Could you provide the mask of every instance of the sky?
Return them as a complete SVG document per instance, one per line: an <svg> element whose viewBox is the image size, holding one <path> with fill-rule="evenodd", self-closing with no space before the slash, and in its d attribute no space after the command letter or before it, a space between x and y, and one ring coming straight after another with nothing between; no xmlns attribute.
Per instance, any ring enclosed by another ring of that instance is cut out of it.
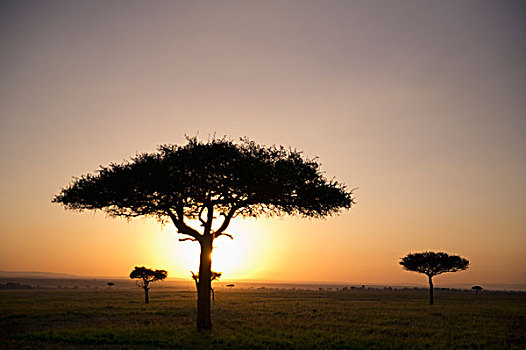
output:
<svg viewBox="0 0 526 350"><path fill-rule="evenodd" d="M174 226L162 226L154 220L108 218L102 213L67 211L50 200L75 177L96 171L100 165L123 161L139 152L154 152L159 144L185 144L185 134L206 140L215 134L236 140L245 136L263 145L282 145L303 151L306 157L318 157L325 175L356 189L356 206L338 216L316 221L294 217L235 220L228 231L235 239L219 238L215 243L213 270L224 272L223 279L240 279L425 285L425 276L402 270L398 262L407 253L431 250L461 255L471 261L470 270L438 276L434 284L463 283L526 283L526 29L526 4L522 1L188 1L23 1L3 1L0 6L0 226L0 270L65 272L83 275L127 276L136 265L167 269L170 277L189 278L190 270L197 271L198 247L195 242L180 242Z"/></svg>

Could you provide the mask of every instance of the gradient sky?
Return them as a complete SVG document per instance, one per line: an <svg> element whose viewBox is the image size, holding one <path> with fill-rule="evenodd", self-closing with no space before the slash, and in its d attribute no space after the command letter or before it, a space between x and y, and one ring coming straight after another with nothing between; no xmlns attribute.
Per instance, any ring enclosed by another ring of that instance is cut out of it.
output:
<svg viewBox="0 0 526 350"><path fill-rule="evenodd" d="M313 1L3 1L0 6L0 144L0 270L65 272L86 275L127 275L136 264L168 269L171 277L187 277L197 266L197 245L191 242L178 242L174 228L148 220L107 219L103 213L69 212L50 201L74 177L167 143L184 144L184 134L206 139L213 134L235 138L246 136L264 145L281 144L303 150L307 157L318 156L327 175L358 189L356 207L340 216L319 221L296 218L237 220L229 231L236 240L217 239L213 266L227 278L249 278L294 281L324 281L425 284L424 276L403 271L397 263L406 253L428 250L445 251L464 256L472 262L470 270L438 277L435 283L526 283L526 25L526 2L522 1Z"/></svg>

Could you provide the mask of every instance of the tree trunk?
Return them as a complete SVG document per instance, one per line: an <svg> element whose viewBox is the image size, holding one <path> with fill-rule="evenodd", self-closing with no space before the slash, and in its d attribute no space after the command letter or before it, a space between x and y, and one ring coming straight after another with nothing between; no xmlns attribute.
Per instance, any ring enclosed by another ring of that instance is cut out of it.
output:
<svg viewBox="0 0 526 350"><path fill-rule="evenodd" d="M434 296L433 294L434 290L432 279L432 276L428 276L429 280L429 289L430 295L429 304L433 306Z"/></svg>
<svg viewBox="0 0 526 350"><path fill-rule="evenodd" d="M213 239L211 235L200 241L201 251L199 271L198 296L197 305L197 330L212 330L211 315L211 263L212 243Z"/></svg>
<svg viewBox="0 0 526 350"><path fill-rule="evenodd" d="M149 304L149 288L146 286L142 287L144 288L145 294L145 304Z"/></svg>

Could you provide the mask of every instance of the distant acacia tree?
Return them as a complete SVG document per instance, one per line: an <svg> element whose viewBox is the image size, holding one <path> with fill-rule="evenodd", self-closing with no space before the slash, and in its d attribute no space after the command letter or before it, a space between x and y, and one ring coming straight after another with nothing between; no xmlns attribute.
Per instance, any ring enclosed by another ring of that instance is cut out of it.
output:
<svg viewBox="0 0 526 350"><path fill-rule="evenodd" d="M168 219L172 221L179 233L188 236L180 240L198 241L201 248L197 305L197 329L212 329L210 306L211 282L211 255L214 239L222 236L233 237L225 232L234 216L249 217L291 215L320 218L340 213L344 209L349 209L354 202L352 191L348 191L344 184L325 177L317 160L304 158L300 152L282 147L265 147L243 138L239 143L224 139L213 139L203 143L194 138L188 138L186 146L164 145L159 147L156 153L138 155L126 162L102 167L94 174L88 174L74 180L71 184L54 197L53 202L62 203L67 209L80 210L102 210L111 216L133 217L142 216L157 217L163 224ZM197 228L191 222L197 223L201 228Z"/></svg>
<svg viewBox="0 0 526 350"><path fill-rule="evenodd" d="M477 295L482 289L483 291L483 287L478 285L475 286L474 287L473 285L472 290L474 290Z"/></svg>
<svg viewBox="0 0 526 350"><path fill-rule="evenodd" d="M469 265L469 261L459 256L449 254L442 252L431 252L418 253L411 253L406 256L399 262L405 270L422 273L428 276L430 295L429 304L432 305L434 300L433 293L433 285L432 278L437 275L448 272L454 272L467 269Z"/></svg>
<svg viewBox="0 0 526 350"><path fill-rule="evenodd" d="M192 277L192 278L195 282L196 286L196 289L199 290L199 275L191 271ZM211 271L211 282L221 277L222 273L220 272ZM215 302L215 293L213 287L211 287L212 301L214 304Z"/></svg>
<svg viewBox="0 0 526 350"><path fill-rule="evenodd" d="M110 290L112 289L110 288L116 284L113 282L108 282L107 285L108 285Z"/></svg>
<svg viewBox="0 0 526 350"><path fill-rule="evenodd" d="M145 293L145 303L148 304L149 302L149 284L153 282L165 279L167 276L167 270L155 270L149 269L145 267L137 267L137 265L130 274L130 279L138 279L137 283L139 287L143 288Z"/></svg>

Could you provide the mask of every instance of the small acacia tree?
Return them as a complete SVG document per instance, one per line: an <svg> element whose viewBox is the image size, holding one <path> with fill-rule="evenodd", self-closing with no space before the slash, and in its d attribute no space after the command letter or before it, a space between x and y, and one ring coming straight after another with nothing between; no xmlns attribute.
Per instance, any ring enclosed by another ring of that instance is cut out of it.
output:
<svg viewBox="0 0 526 350"><path fill-rule="evenodd" d="M352 192L347 190L344 184L326 178L320 169L320 164L314 159L305 159L299 151L274 146L265 147L243 138L239 143L224 139L213 139L203 143L194 138L188 138L187 144L182 146L166 145L158 147L158 152L141 154L122 164L112 164L100 168L97 173L75 178L73 182L54 197L53 202L64 204L66 209L81 210L102 210L111 216L119 216L129 218L140 216L154 216L164 223L168 219L172 221L179 233L186 236L183 240L197 241L201 248L197 305L197 326L199 330L212 328L210 313L211 275L211 256L214 239L223 236L232 237L226 231L232 219L237 216L246 217L297 215L305 217L320 218L340 213L344 209L349 209L354 202Z"/></svg>
<svg viewBox="0 0 526 350"><path fill-rule="evenodd" d="M148 304L149 302L149 284L156 281L164 280L167 276L167 270L155 270L149 269L145 267L137 267L137 265L130 274L130 279L137 279L137 285L144 289L145 295L145 303Z"/></svg>
<svg viewBox="0 0 526 350"><path fill-rule="evenodd" d="M475 285L477 286L473 286L471 289L475 291L475 294L477 294L484 289L483 288L483 287L479 285Z"/></svg>
<svg viewBox="0 0 526 350"><path fill-rule="evenodd" d="M442 252L427 252L419 253L411 253L401 259L400 264L406 270L422 273L428 276L430 296L429 303L432 306L434 301L433 292L434 288L432 278L437 275L448 272L455 272L468 269L469 261L457 255L452 255Z"/></svg>

